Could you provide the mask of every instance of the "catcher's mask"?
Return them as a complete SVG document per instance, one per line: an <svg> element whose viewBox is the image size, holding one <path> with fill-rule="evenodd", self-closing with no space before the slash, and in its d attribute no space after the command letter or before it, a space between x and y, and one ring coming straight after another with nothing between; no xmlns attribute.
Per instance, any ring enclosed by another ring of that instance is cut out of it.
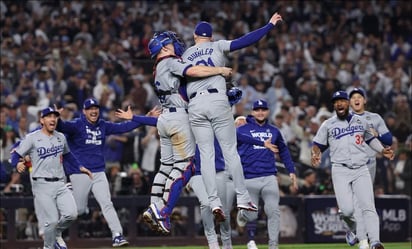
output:
<svg viewBox="0 0 412 249"><path fill-rule="evenodd" d="M162 32L156 32L153 37L150 41L148 45L149 50L150 52L151 58L153 58L159 53L162 48L163 47L169 44L173 43L175 54L180 57L183 53L185 51L186 47L183 41L179 38L175 32L169 31L164 31Z"/></svg>

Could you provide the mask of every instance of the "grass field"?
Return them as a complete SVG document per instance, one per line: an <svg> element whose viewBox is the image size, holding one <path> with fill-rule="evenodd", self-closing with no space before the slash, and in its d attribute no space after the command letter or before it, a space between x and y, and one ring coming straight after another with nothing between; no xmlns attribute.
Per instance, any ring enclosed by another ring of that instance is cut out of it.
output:
<svg viewBox="0 0 412 249"><path fill-rule="evenodd" d="M279 249L357 249L357 247L351 247L343 243L337 244L288 244L280 245ZM188 249L209 249L205 246L181 246L177 247L167 246L161 246L159 247L127 247L125 248L132 249ZM404 242L400 243L384 243L386 249L411 249L412 247L411 242ZM246 245L237 245L232 248L235 249L246 249ZM258 249L267 249L267 245L258 245ZM102 249L104 248L99 248Z"/></svg>

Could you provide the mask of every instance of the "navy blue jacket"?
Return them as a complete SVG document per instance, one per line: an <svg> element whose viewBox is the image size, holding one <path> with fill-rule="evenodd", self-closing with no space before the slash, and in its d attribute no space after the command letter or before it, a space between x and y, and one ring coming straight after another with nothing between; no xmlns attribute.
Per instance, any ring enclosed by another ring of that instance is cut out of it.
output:
<svg viewBox="0 0 412 249"><path fill-rule="evenodd" d="M215 153L215 164L216 172L219 172L225 170L225 164L223 154L220 146L217 139L215 137L214 141ZM238 143L241 142L252 145L264 146L264 141L259 140L255 139L250 136L242 134L241 135L238 131L237 134L237 139ZM195 167L196 165L195 175L200 175L201 162L200 157L200 152L197 145L196 144L195 159Z"/></svg>
<svg viewBox="0 0 412 249"><path fill-rule="evenodd" d="M59 119L57 127L57 130L65 134L71 151L77 158L80 162L80 164L88 169L92 172L105 172L105 166L104 149L106 136L113 134L119 134L131 131L134 129L143 125L148 125L155 126L158 119L153 117L139 116L134 115L132 121L128 121L119 123L114 123L100 119L94 124L89 123L83 113L80 118L77 118L71 121L63 121ZM78 165L74 165L68 162L64 166L68 175L80 173Z"/></svg>
<svg viewBox="0 0 412 249"><path fill-rule="evenodd" d="M277 171L275 164L276 163L275 154L271 151L262 146L253 145L239 141L238 144L238 150L242 164L245 178L248 179L272 175L276 175ZM264 141L271 137L271 143L277 145L279 153L281 159L289 173L295 173L294 165L288 149L278 128L265 122L262 126L257 124L253 116L249 115L246 120L246 124L238 128L238 132L252 137Z"/></svg>

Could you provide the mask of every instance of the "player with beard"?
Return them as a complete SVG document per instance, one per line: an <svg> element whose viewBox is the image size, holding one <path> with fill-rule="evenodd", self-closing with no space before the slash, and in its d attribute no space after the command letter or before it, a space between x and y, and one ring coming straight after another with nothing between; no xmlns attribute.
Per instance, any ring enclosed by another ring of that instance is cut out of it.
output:
<svg viewBox="0 0 412 249"><path fill-rule="evenodd" d="M267 150L265 147L248 143L244 143L244 141L238 141L238 151L240 156L244 174L246 187L254 203L258 203L261 197L264 203L264 210L267 217L268 238L269 236L268 249L278 249L280 224L280 213L279 204L280 198L277 177L276 159L273 151ZM238 133L249 136L262 141L270 140L270 142L276 146L278 153L288 172L294 188L297 189L297 183L294 165L290 154L286 144L278 128L268 123L269 110L267 102L260 99L254 102L251 114L246 117L246 124L242 125L237 128ZM240 227L244 227L248 221L255 221L258 217L257 212L252 212L242 209L238 211L237 222ZM255 231L252 226L248 231L249 241L247 245L247 249L258 249L254 241Z"/></svg>
<svg viewBox="0 0 412 249"><path fill-rule="evenodd" d="M384 245L380 242L379 225L379 218L376 211L374 201L373 184L368 170L367 163L369 159L367 152L368 145L377 152L381 153L388 159L393 160L394 156L393 150L389 147L384 148L377 138L370 131L370 127L364 118L360 116L349 113L349 99L348 94L344 91L336 91L331 98L336 115L324 121L318 131L313 140L312 153L312 165L315 167L319 166L321 159L321 152L330 147L330 157L332 168L332 180L338 206L340 207L344 220L348 225L351 230L354 230L354 223L352 219L354 212L354 197L357 201L365 224L366 230L371 242L371 249L384 249Z"/></svg>

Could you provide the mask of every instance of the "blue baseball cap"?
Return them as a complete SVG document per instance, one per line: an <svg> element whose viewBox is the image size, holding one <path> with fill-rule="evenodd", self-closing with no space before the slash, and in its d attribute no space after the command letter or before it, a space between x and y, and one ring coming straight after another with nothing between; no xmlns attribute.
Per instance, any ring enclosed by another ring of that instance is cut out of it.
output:
<svg viewBox="0 0 412 249"><path fill-rule="evenodd" d="M258 100L254 102L253 105L253 110L260 109L268 109L268 106L266 101L262 100Z"/></svg>
<svg viewBox="0 0 412 249"><path fill-rule="evenodd" d="M334 93L331 100L333 103L336 100L340 99L349 100L348 94L344 91L338 91Z"/></svg>
<svg viewBox="0 0 412 249"><path fill-rule="evenodd" d="M364 97L365 98L366 96L364 90L363 90L360 88L355 88L350 92L349 97L350 98L351 98L353 94L358 93Z"/></svg>
<svg viewBox="0 0 412 249"><path fill-rule="evenodd" d="M48 107L44 109L41 112L41 116L42 118L51 114L55 114L56 116L60 116L60 113L52 108L53 107Z"/></svg>
<svg viewBox="0 0 412 249"><path fill-rule="evenodd" d="M88 109L94 106L101 108L100 107L100 106L97 100L93 98L88 98L90 99L86 99L83 104L83 109Z"/></svg>
<svg viewBox="0 0 412 249"><path fill-rule="evenodd" d="M195 28L195 32L194 33L199 36L206 37L212 37L213 28L212 27L209 22L202 21L197 24Z"/></svg>

